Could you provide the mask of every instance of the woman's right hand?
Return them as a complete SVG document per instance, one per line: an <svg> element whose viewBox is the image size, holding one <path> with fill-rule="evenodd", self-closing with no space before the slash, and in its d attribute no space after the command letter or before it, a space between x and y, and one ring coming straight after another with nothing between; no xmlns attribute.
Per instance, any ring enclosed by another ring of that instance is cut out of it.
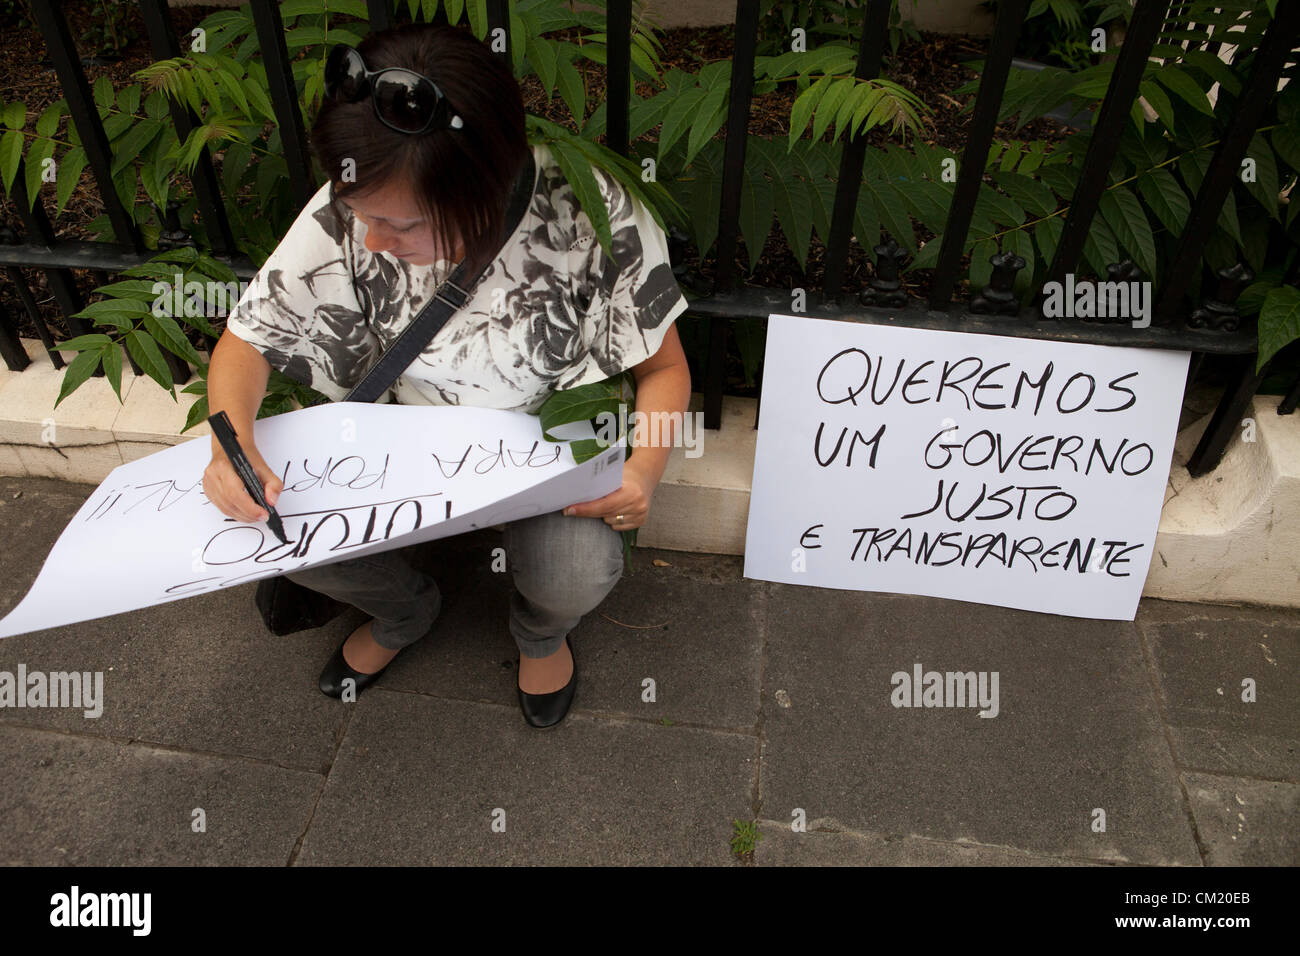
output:
<svg viewBox="0 0 1300 956"><path fill-rule="evenodd" d="M219 447L213 449L213 456L203 475L203 489L206 496L224 515L246 522L266 521L268 513L256 503L246 489L226 454ZM255 447L250 444L244 446L244 451L263 486L263 492L269 504L274 507L284 484L269 467Z"/></svg>

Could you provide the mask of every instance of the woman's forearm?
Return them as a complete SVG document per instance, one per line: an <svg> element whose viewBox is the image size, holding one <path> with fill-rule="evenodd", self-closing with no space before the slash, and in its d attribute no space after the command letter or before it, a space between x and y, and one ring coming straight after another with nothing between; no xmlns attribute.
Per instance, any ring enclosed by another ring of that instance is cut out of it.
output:
<svg viewBox="0 0 1300 956"><path fill-rule="evenodd" d="M265 394L270 372L270 365L257 349L227 330L222 335L213 352L208 374L208 401L210 414L225 410L237 434L252 436L256 415ZM221 448L214 435L212 441L214 454Z"/></svg>
<svg viewBox="0 0 1300 956"><path fill-rule="evenodd" d="M691 390L689 369L684 362L645 373L637 382L634 424L640 423L646 427L636 429L632 437L633 451L627 463L640 473L653 489L662 477L672 448L678 441L677 428L689 405Z"/></svg>

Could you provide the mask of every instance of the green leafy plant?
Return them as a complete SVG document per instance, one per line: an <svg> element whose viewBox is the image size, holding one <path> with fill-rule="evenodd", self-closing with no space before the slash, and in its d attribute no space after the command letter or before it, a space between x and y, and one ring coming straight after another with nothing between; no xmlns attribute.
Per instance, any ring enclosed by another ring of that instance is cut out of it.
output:
<svg viewBox="0 0 1300 956"><path fill-rule="evenodd" d="M1137 101L1120 139L1118 155L1084 247L1083 260L1094 276L1105 278L1105 266L1128 256L1147 278L1157 283L1165 273L1213 154L1233 114L1232 103L1239 96L1270 15L1247 0L1226 4L1190 4L1165 22L1152 53L1165 61L1147 65L1138 91L1155 115L1150 119ZM1279 288L1298 252L1297 204L1285 200L1300 175L1300 92L1289 85L1275 98L1249 146L1242 175L1235 180L1203 254L1203 265L1214 271L1230 267L1240 260L1249 266L1256 278L1236 302L1242 316L1259 315L1260 364L1295 337L1285 298L1275 298L1271 309L1260 311L1269 293ZM990 273L986 258L1000 248L1023 256L1028 264L1016 286L1023 293L1046 278L1092 130L1076 131L1048 154L1016 141L990 160L989 175L1004 197L998 201L1004 222L991 232L977 223L966 246L972 255L971 287L981 287ZM1051 67L1035 73L1011 72L999 119L1016 118L1016 129L1063 104L1096 111L1106 93L1115 64L1109 61L1074 72ZM1233 26L1238 55L1231 65L1194 44L1206 40L1208 26L1222 32ZM910 266L911 270L933 264L940 238L931 241ZM1201 269L1197 268L1191 290L1194 299L1203 297ZM1218 104L1212 104L1207 93L1217 84ZM1298 73L1294 63L1283 72L1290 78ZM1198 27L1191 31L1181 25L1190 18ZM971 82L957 92L973 92L977 84Z"/></svg>
<svg viewBox="0 0 1300 956"><path fill-rule="evenodd" d="M568 442L576 463L584 462L612 447L622 447L626 457L629 437L626 432L627 417L635 406L635 379L629 371L602 381L570 389L553 391L538 411L544 438L549 441L560 441L550 433L561 426L579 422L589 422L597 434L595 438ZM630 550L635 546L638 528L621 532L625 560L630 571ZM617 426L612 441L607 441L610 421Z"/></svg>
<svg viewBox="0 0 1300 956"><path fill-rule="evenodd" d="M1020 29L1016 51L1021 56L1073 70L1090 66L1096 59L1084 22L1089 11L1096 11L1098 25L1120 17L1127 19L1131 14L1131 6L1115 0L1033 0ZM998 8L998 0L983 0L981 6L995 14Z"/></svg>
<svg viewBox="0 0 1300 956"><path fill-rule="evenodd" d="M759 7L758 52L763 55L776 55L791 48L796 28L802 29L808 50L828 40L855 45L861 34L866 11L866 0L763 0ZM890 52L895 54L904 42L920 40L920 34L913 22L901 15L898 0L891 0L888 33Z"/></svg>
<svg viewBox="0 0 1300 956"><path fill-rule="evenodd" d="M737 819L733 821L733 835L730 841L731 850L738 858L748 861L752 859L757 843L763 836L759 831L757 821L744 821Z"/></svg>
<svg viewBox="0 0 1300 956"><path fill-rule="evenodd" d="M16 27L30 27L35 23L30 4L31 0L0 0L0 18Z"/></svg>
<svg viewBox="0 0 1300 956"><path fill-rule="evenodd" d="M127 10L124 5L114 0L97 0L93 6L95 15L82 37L88 48L101 57L117 58L129 43L136 38L136 33L129 24Z"/></svg>
<svg viewBox="0 0 1300 956"><path fill-rule="evenodd" d="M814 238L826 244L843 143L880 129L894 141L868 152L852 226L857 244L868 249L891 237L912 256L909 271L935 265L960 157L921 138L928 110L912 93L885 79L856 79L856 4L844 5L838 18L826 3L811 3L812 41L804 52L779 48L754 58L754 95L793 87L790 132L783 142L749 136L739 224L749 270L755 269L774 226L805 269ZM661 226L683 225L703 262L716 245L730 61L704 63L697 72L663 68L656 29L639 4L634 18L629 158L598 143L606 128L606 106L588 73L608 61L604 11L576 9L564 0L522 0L511 5L512 58L518 76L536 75L549 103L558 95L572 117L567 124L529 115L528 139L548 144L592 220L600 244L610 253L611 237L594 168L602 169L644 202ZM182 176L207 148L220 170L225 205L240 249L259 265L298 214L248 6L215 12L201 22L204 41L177 58L151 64L119 91L104 77L95 83L95 99L112 148L114 187L151 247L159 241L161 210L174 198L198 248L209 248L204 223L193 221L197 203ZM1194 0L1166 22L1139 90L1154 118L1135 105L1083 252L1083 268L1102 278L1107 265L1129 256L1153 282L1162 276L1275 4ZM1291 83L1276 97L1248 152L1256 175L1235 183L1203 258L1211 270L1246 261L1256 276L1238 302L1244 316L1259 314L1261 357L1293 338L1293 317L1281 282L1295 256L1297 204L1285 200L1300 173L1300 84ZM1055 144L1017 140L992 147L965 243L972 293L988 283L993 253L1009 251L1026 258L1015 287L1024 297L1043 280L1061 234L1091 130L1086 128ZM0 178L10 190L21 164L30 200L42 189L43 159L57 159L57 208L62 211L84 171L86 157L63 102L46 108L30 130L23 103L0 105ZM323 61L331 43L358 43L368 28L364 0L286 0L281 7L301 109L309 117L321 97ZM1077 70L1012 71L1001 112L1018 129L1062 104L1095 111L1105 94L1115 65L1108 61ZM401 0L411 13L466 24L480 39L487 37L486 0ZM1099 22L1132 14L1126 3L1064 0L1033 7L1039 19L1097 15ZM748 321L736 325L745 380L755 382L762 351L763 323ZM169 350L170 328L142 321L104 333L143 352L142 338ZM1204 40L1206 25L1234 31L1238 57L1231 65L1185 41ZM200 122L182 142L168 116L169 100L192 108ZM270 407L283 408L313 396L284 387ZM72 380L78 385L105 343L97 340ZM794 18L802 6L766 5L767 15ZM1218 84L1219 109L1212 107L1206 92ZM191 388L203 395L203 365ZM151 361L160 383L175 384ZM684 331L688 349L703 344ZM91 225L107 233L106 216ZM973 93L975 82L953 92Z"/></svg>

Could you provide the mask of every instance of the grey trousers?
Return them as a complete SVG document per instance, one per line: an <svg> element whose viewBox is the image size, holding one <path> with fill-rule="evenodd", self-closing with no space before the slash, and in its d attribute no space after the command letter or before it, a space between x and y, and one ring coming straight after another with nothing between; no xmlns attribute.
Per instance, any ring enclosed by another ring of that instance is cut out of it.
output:
<svg viewBox="0 0 1300 956"><path fill-rule="evenodd" d="M558 651L568 633L605 598L621 576L623 568L622 537L600 518L568 517L557 511L511 522L505 526L504 542L509 570L513 572L515 589L509 604L509 629L522 656L541 658ZM441 595L433 578L411 565L404 547L288 573L287 578L359 609L373 618L372 635L379 646L398 650L427 635L441 609Z"/></svg>

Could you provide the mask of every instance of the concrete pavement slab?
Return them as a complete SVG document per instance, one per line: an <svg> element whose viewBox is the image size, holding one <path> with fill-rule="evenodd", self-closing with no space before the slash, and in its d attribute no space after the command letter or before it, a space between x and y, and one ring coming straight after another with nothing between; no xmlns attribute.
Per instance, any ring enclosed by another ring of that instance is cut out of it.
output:
<svg viewBox="0 0 1300 956"><path fill-rule="evenodd" d="M1180 766L1230 775L1300 781L1300 723L1295 714L1300 695L1300 613L1294 611L1144 602L1136 619L1149 646L1164 711Z"/></svg>
<svg viewBox="0 0 1300 956"><path fill-rule="evenodd" d="M765 741L760 798L763 817L785 820L798 807L810 818L831 817L853 830L996 846L1049 856L1156 864L1200 862L1134 629L1129 623L1080 620L954 601L774 585L768 603L767 657L763 703ZM991 699L993 671L999 674L998 716L983 719L973 707L894 707L892 674L912 675L916 663L926 672L986 672Z"/></svg>
<svg viewBox="0 0 1300 956"><path fill-rule="evenodd" d="M1300 844L1296 836L1300 831L1300 784L1244 779L1188 772L1184 777L1201 841L1207 847L1206 864L1240 866L1246 865L1293 866L1300 864Z"/></svg>
<svg viewBox="0 0 1300 956"><path fill-rule="evenodd" d="M640 719L725 728L754 728L757 718L760 641L757 621L766 584L741 578L742 559L736 557L637 550L633 552L632 565L602 604L583 619L570 638L583 673L581 710ZM516 648L506 626L512 577L491 570L500 533L486 531L430 544L413 553L413 562L433 575L443 596L443 608L430 636L403 652L383 676L386 688L514 705ZM654 566L656 557L670 566Z"/></svg>
<svg viewBox="0 0 1300 956"><path fill-rule="evenodd" d="M23 866L250 865L281 866L287 863L324 782L321 775L276 767L268 763L167 750L134 743L9 725L0 727L0 765L5 771L5 786L0 789L0 864ZM205 829L195 831L199 819Z"/></svg>
<svg viewBox="0 0 1300 956"><path fill-rule="evenodd" d="M757 745L754 738L737 734L594 717L572 710L561 726L540 730L526 726L517 707L448 700L375 688L360 696L323 794L304 839L298 863L325 865L728 865L733 818L749 819Z"/></svg>
<svg viewBox="0 0 1300 956"><path fill-rule="evenodd" d="M1105 865L1094 861L1065 859L1035 855L1012 849L969 843L952 843L877 833L860 833L840 828L832 819L809 820L807 832L793 832L789 821L773 820L760 821L760 832L764 835L757 843L754 861L757 866L1005 866L1023 867L1089 865Z"/></svg>
<svg viewBox="0 0 1300 956"><path fill-rule="evenodd" d="M337 643L333 626L280 639L267 632L253 604L254 585L244 585L135 611L0 640L0 670L15 674L20 664L30 673L59 671L102 672L104 693L103 712L98 718L86 718L83 710L10 708L0 709L0 722L132 739L202 752L232 754L272 761L287 767L323 771L330 760L343 719L335 703L319 693L316 677ZM60 532L94 488L47 479L0 479L0 513L6 573L0 576L0 609L6 612L23 597Z"/></svg>

